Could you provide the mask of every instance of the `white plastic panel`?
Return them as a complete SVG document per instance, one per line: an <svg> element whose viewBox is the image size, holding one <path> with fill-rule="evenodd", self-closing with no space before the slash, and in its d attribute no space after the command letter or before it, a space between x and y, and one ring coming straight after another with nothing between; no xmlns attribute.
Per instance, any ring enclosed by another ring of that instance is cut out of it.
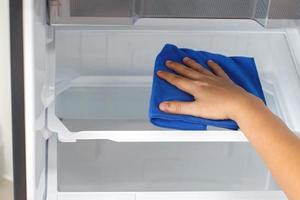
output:
<svg viewBox="0 0 300 200"><path fill-rule="evenodd" d="M153 199L162 200L187 200L185 199L192 200L206 199L213 200L283 200L287 199L283 193L284 192L277 191L273 191L263 192L259 191L243 192L238 191L232 192L218 192L214 191L212 192L204 192L184 193L180 192L168 193L169 192L161 193L139 193L136 195L136 199L139 200L149 200Z"/></svg>
<svg viewBox="0 0 300 200"><path fill-rule="evenodd" d="M49 129L59 133L59 140L72 141L79 139L109 139L117 141L231 141L246 141L241 131L222 131L214 129L208 133L199 131L193 132L167 131L173 134L166 135L166 131L159 131L148 122L147 115L152 73L155 57L165 43L173 43L181 47L186 47L220 53L227 55L238 55L255 57L259 74L267 100L268 107L276 114L284 120L292 130L299 131L300 107L300 82L298 70L299 64L297 58L300 54L295 47L299 45L299 33L294 30L278 30L268 31L264 30L250 31L209 31L173 29L169 30L161 30L157 27L149 27L142 30L134 29L128 30L124 29L112 30L57 30L56 35L57 60L56 65L57 69L56 78L57 82L56 89L57 96L55 101L48 110Z"/></svg>
<svg viewBox="0 0 300 200"><path fill-rule="evenodd" d="M57 163L58 191L63 192L128 192L189 191L253 191L276 190L278 189L270 178L268 171L259 157L248 143L156 143L118 143L105 140L88 140L75 143L58 143L57 156Z"/></svg>
<svg viewBox="0 0 300 200"><path fill-rule="evenodd" d="M103 193L91 193L87 192L83 193L75 192L66 192L58 193L58 200L81 200L85 199L90 200L108 199L108 200L112 199L117 200L162 200L195 200L203 199L216 200L287 200L283 192L279 191L255 191L245 192L235 191L225 192L213 191L211 192L138 192L116 193L111 193L107 192Z"/></svg>
<svg viewBox="0 0 300 200"><path fill-rule="evenodd" d="M53 42L51 46L53 29L46 24L46 1L42 0L25 0L23 3L23 19L24 71L24 96L25 116L26 150L26 193L27 197L23 197L32 200L40 200L44 199L46 191L46 143L46 139L49 135L46 129L46 108L47 106L46 99L53 96L54 92L54 88L52 86L52 94L49 83L52 82L48 79L53 79L54 74L47 71L54 68L52 59L53 53Z"/></svg>

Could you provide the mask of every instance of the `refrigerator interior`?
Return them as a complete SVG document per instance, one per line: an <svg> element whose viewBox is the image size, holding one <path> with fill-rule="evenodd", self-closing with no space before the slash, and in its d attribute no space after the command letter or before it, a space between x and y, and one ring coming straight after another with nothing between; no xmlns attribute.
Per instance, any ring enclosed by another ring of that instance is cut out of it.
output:
<svg viewBox="0 0 300 200"><path fill-rule="evenodd" d="M49 156L48 167L48 184L50 193L56 194L62 199L76 199L78 195L84 198L112 198L121 199L126 198L119 193L127 193L129 199L135 199L138 194L162 192L182 192L186 195L195 192L202 195L202 192L229 192L229 196L238 192L248 192L252 194L274 195L281 198L282 194L277 186L270 173L249 143L238 137L231 141L231 137L242 133L238 131L232 131L210 127L210 131L184 132L158 128L151 125L147 119L148 105L155 57L165 43L172 43L179 46L231 55L240 55L254 57L267 101L268 107L294 129L299 128L295 122L299 119L299 97L300 81L298 71L298 62L295 58L296 51L294 45L300 42L297 30L291 29L284 29L267 30L263 29L234 31L228 30L210 30L157 27L148 25L141 28L115 27L80 29L82 28L55 28L55 71L51 71L55 76L55 96L47 111L47 126L58 136L50 138L48 149ZM190 142L198 138L200 142ZM122 137L126 143L114 141L122 141Z"/></svg>
<svg viewBox="0 0 300 200"><path fill-rule="evenodd" d="M217 0L212 1L196 0L189 1L151 0L88 0L65 0L35 1L24 1L24 33L25 82L26 128L26 149L27 155L28 199L69 200L87 199L91 200L108 199L144 199L231 199L284 199L284 195L279 190L270 174L240 131L221 130L209 126L209 131L185 132L158 128L151 125L148 121L147 115L154 60L157 54L165 43L172 43L179 46L231 55L254 56L267 101L268 107L288 124L294 132L299 132L300 106L299 60L300 56L300 42L298 29L299 21L291 21L292 28L286 30L286 23L275 23L279 29L265 29L270 23L269 17L283 16L290 19L286 14L291 13L287 7L296 8L293 0L283 5L274 0L272 6L268 0L248 1L229 0L225 2Z"/></svg>

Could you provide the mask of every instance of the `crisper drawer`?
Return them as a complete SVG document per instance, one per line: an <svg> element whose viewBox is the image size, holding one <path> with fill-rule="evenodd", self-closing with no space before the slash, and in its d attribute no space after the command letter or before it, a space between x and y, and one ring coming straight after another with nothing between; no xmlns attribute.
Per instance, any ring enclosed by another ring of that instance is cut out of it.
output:
<svg viewBox="0 0 300 200"><path fill-rule="evenodd" d="M210 127L208 131L177 131L159 128L151 125L148 119L148 109L155 57L165 43L173 43L180 47L185 47L230 55L238 55L254 57L268 106L272 112L279 116L295 133L300 131L300 91L299 62L296 57L300 58L300 39L298 31L293 29L285 30L267 30L259 28L249 31L224 31L218 30L204 31L195 29L183 30L179 28L167 29L160 27L144 26L146 27L128 27L77 29L57 28L55 32L55 49L56 53L55 70L55 95L51 98L54 99L48 109L48 128L57 133L59 141L75 141L79 139L106 139L116 141L131 142L192 141L247 141L241 131L232 131Z"/></svg>
<svg viewBox="0 0 300 200"><path fill-rule="evenodd" d="M277 186L262 161L248 143L221 142L217 143L182 142L164 143L158 142L138 143L134 142L120 143L104 140L82 140L75 143L65 143L57 142L56 138L51 138L49 145L48 191L50 198L52 194L60 200L110 200L169 199L192 199L204 199L213 200L218 199L243 200L262 199L266 200L285 199L284 195Z"/></svg>

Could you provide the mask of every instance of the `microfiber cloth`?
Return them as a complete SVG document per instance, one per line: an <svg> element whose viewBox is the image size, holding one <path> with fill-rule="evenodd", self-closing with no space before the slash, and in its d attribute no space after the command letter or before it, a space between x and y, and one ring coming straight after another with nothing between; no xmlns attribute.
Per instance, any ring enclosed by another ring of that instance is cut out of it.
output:
<svg viewBox="0 0 300 200"><path fill-rule="evenodd" d="M259 78L254 59L255 58L235 56L237 57L228 57L223 55L211 53L203 51L197 51L185 48L178 48L174 45L170 44L166 44L156 58L153 78L151 100L150 98L149 115L150 121L155 125L160 127L184 130L206 130L208 126L212 126L236 130L238 129L238 125L233 120L213 120L185 115L180 115L170 114L160 111L159 104L164 101L194 101L194 97L182 91L165 81L159 78L155 73L159 70L176 73L165 66L165 61L170 60L181 63L184 57L188 57L193 59L207 69L210 69L207 65L207 60L212 60L219 64L231 79L233 81L247 91L260 98L266 103Z"/></svg>

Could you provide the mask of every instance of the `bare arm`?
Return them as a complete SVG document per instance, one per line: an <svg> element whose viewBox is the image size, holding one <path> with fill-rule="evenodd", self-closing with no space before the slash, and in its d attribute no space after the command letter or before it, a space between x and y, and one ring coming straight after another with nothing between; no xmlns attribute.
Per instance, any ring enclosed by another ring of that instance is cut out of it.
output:
<svg viewBox="0 0 300 200"><path fill-rule="evenodd" d="M257 151L262 157L278 183L285 192L289 199L294 200L300 199L300 141L279 118L275 116L263 105L252 105L248 107L245 107L243 113L235 119L248 139L256 149Z"/></svg>
<svg viewBox="0 0 300 200"><path fill-rule="evenodd" d="M167 67L175 71L180 75L159 71L157 75L182 90L194 96L195 102L161 102L160 109L165 112L176 114L183 114L214 119L232 119L236 121L242 131L261 156L271 171L273 175L290 200L295 200L300 199L300 141L279 118L272 114L260 99L252 95L233 83L219 65L213 61L209 61L208 65L212 68L212 73L191 59L185 58L183 61L185 65L170 61L166 62Z"/></svg>

